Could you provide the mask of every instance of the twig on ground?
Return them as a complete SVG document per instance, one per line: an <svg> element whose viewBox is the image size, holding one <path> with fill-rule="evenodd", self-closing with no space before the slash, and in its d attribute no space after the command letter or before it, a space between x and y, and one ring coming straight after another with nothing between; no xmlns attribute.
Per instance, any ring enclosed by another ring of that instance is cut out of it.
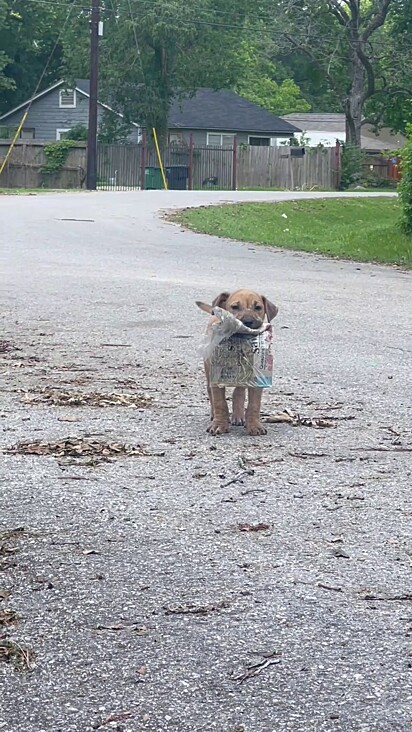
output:
<svg viewBox="0 0 412 732"><path fill-rule="evenodd" d="M236 681L240 684L249 679L258 675L265 669L272 665L279 664L281 660L278 652L273 652L275 653L265 656L264 660L257 663L248 666L245 671L237 675L231 675L230 678L231 680Z"/></svg>

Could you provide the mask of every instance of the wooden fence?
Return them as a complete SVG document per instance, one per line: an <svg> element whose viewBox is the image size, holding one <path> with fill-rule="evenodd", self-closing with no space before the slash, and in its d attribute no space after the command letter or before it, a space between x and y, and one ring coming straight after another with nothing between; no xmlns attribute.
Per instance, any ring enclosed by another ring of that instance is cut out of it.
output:
<svg viewBox="0 0 412 732"><path fill-rule="evenodd" d="M44 188L66 189L83 187L85 181L86 161L86 143L79 143L69 151L67 159L59 173L45 176L42 172L42 168L46 162L46 157L44 153L44 143L33 141L18 141L13 149L9 159L0 177L0 188ZM0 165L6 156L10 142L0 140Z"/></svg>
<svg viewBox="0 0 412 732"><path fill-rule="evenodd" d="M169 188L208 189L224 190L250 188L274 188L294 190L326 190L340 187L341 148L322 148L264 147L240 145L228 148L208 146L178 145L172 144L163 150L162 157ZM63 168L57 175L43 176L42 167L46 161L43 149L44 143L33 141L18 141L0 178L0 187L19 188L80 188L84 186L86 166L86 143L79 142L69 153ZM98 188L108 190L143 189L163 186L157 156L153 148L145 144L98 144ZM367 180L388 181L399 179L398 165L390 158L376 155L363 160L363 177ZM0 140L0 164L7 152L10 142Z"/></svg>
<svg viewBox="0 0 412 732"><path fill-rule="evenodd" d="M340 153L336 148L296 148L287 146L269 147L239 146L238 159L237 184L238 188L277 188L295 190L337 188L339 179Z"/></svg>

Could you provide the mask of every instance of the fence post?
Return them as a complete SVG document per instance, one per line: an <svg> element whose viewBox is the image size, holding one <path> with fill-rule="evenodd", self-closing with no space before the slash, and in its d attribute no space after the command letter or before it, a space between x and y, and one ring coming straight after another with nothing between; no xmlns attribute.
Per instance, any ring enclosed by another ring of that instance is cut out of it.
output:
<svg viewBox="0 0 412 732"><path fill-rule="evenodd" d="M141 165L140 186L141 190L145 190L145 172L147 161L147 141L146 130L144 130L142 135L141 152L141 161L140 159Z"/></svg>
<svg viewBox="0 0 412 732"><path fill-rule="evenodd" d="M232 175L232 190L236 191L237 189L237 138L238 137L234 136L233 145L233 152Z"/></svg>
<svg viewBox="0 0 412 732"><path fill-rule="evenodd" d="M189 149L189 160L188 181L188 188L189 190L193 190L193 136L191 132L190 136Z"/></svg>
<svg viewBox="0 0 412 732"><path fill-rule="evenodd" d="M340 186L341 178L341 152L339 140L336 140L336 144L334 150L335 171L336 175L335 182L336 189L339 190Z"/></svg>

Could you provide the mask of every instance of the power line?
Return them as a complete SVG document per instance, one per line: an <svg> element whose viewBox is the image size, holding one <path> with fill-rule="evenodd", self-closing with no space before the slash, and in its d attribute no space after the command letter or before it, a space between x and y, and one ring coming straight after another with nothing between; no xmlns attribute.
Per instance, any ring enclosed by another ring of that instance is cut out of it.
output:
<svg viewBox="0 0 412 732"><path fill-rule="evenodd" d="M183 20L179 19L179 25L186 27L207 27L226 30L240 30L246 34L255 32L261 36L266 36L275 40L278 38L284 39L285 35L284 31L275 28L268 24L266 19L262 16L255 16L255 19L261 19L266 25L251 25L245 21L245 24L192 19L194 20ZM374 39L368 41L368 45L372 47L379 47L393 53L393 40L389 39L385 41ZM50 0L26 0L31 3L56 7L67 7L67 3ZM299 41L314 41L307 34L294 32L294 38ZM104 14L113 15L118 23L117 12L112 6L112 9L106 7L101 9ZM336 36L323 34L320 40L323 42L336 42ZM140 5L146 5L146 7L156 7L154 3L147 0L140 0ZM84 6L76 5L76 9L90 14L90 7ZM403 44L402 49L412 51L412 45ZM225 11L217 11L222 13Z"/></svg>

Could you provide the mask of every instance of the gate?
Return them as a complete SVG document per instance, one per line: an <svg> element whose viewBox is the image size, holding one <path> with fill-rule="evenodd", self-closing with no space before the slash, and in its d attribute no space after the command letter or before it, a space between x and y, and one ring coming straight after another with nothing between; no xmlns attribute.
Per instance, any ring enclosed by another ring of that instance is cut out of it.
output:
<svg viewBox="0 0 412 732"><path fill-rule="evenodd" d="M132 143L128 144L107 144L99 143L97 150L97 187L101 190L126 190L139 189L141 186L141 145Z"/></svg>
<svg viewBox="0 0 412 732"><path fill-rule="evenodd" d="M201 190L205 189L230 190L236 187L236 146L226 148L210 146L199 146L173 143L164 147L160 153L169 189L177 189ZM101 190L127 190L163 187L158 158L154 147L144 142L140 143L111 144L99 143L97 151L97 187Z"/></svg>

